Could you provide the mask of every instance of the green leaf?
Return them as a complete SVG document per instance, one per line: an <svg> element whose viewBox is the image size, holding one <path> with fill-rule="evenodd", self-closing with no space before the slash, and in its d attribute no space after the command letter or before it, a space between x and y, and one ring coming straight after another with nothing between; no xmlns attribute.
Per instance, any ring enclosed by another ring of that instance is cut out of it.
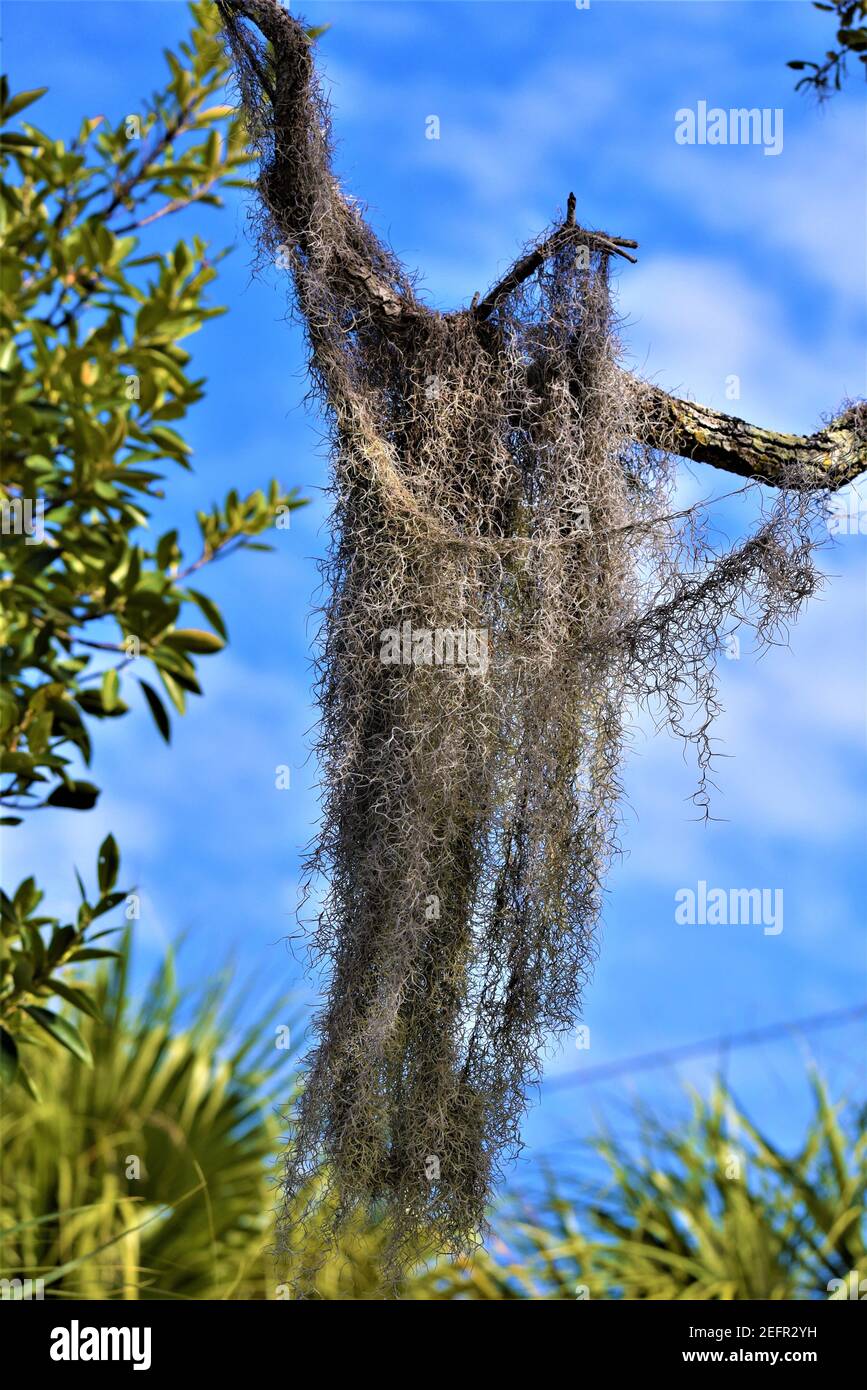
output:
<svg viewBox="0 0 867 1390"><path fill-rule="evenodd" d="M102 718L108 717L117 718L128 712L129 706L116 697L111 711L104 706L102 691L88 690L76 694L76 700L82 710L93 717Z"/></svg>
<svg viewBox="0 0 867 1390"><path fill-rule="evenodd" d="M118 847L113 835L109 834L105 839L99 849L97 865L98 869L98 882L101 893L106 894L114 885L117 879L120 858Z"/></svg>
<svg viewBox="0 0 867 1390"><path fill-rule="evenodd" d="M119 690L119 676L116 669L112 668L104 673L101 686L102 705L106 712L111 712L116 706Z"/></svg>
<svg viewBox="0 0 867 1390"><path fill-rule="evenodd" d="M179 434L165 426L153 426L149 432L150 438L155 442L162 445L171 455L188 455L192 454L192 448L182 438Z"/></svg>
<svg viewBox="0 0 867 1390"><path fill-rule="evenodd" d="M139 678L139 683L142 689L154 720L160 733L167 743L171 743L171 728L169 718L161 699L157 692L145 681Z"/></svg>
<svg viewBox="0 0 867 1390"><path fill-rule="evenodd" d="M93 808L98 800L100 793L99 789L89 782L81 781L76 781L69 784L62 784L55 789L47 799L46 804L58 807L80 810L88 810Z"/></svg>
<svg viewBox="0 0 867 1390"><path fill-rule="evenodd" d="M70 963L110 958L119 959L123 958L122 953L114 950L97 948L85 947L73 953L70 959Z"/></svg>
<svg viewBox="0 0 867 1390"><path fill-rule="evenodd" d="M205 617L224 640L228 641L228 633L223 619L219 609L212 599L196 590L188 589L186 594L199 608Z"/></svg>
<svg viewBox="0 0 867 1390"><path fill-rule="evenodd" d="M98 1021L102 1020L101 1015L95 1004L83 990L56 979L50 981L52 991L75 1008Z"/></svg>
<svg viewBox="0 0 867 1390"><path fill-rule="evenodd" d="M31 915L35 910L43 896L36 883L35 879L32 875L18 885L13 900L13 909L18 916L23 919Z"/></svg>
<svg viewBox="0 0 867 1390"><path fill-rule="evenodd" d="M35 1083L30 1075L23 1066L19 1065L16 1077L16 1081L38 1105L41 1101L41 1095Z"/></svg>
<svg viewBox="0 0 867 1390"><path fill-rule="evenodd" d="M2 763L0 769L4 774L27 775L35 769L35 761L29 754L18 751L8 751L4 750L0 756Z"/></svg>
<svg viewBox="0 0 867 1390"><path fill-rule="evenodd" d="M30 105L36 102L49 88L41 87L16 94L12 99L4 104L2 114L3 122L7 121Z"/></svg>
<svg viewBox="0 0 867 1390"><path fill-rule="evenodd" d="M0 1026L0 1080L5 1085L11 1084L15 1079L18 1070L19 1060L18 1048L14 1038L4 1029Z"/></svg>
<svg viewBox="0 0 867 1390"><path fill-rule="evenodd" d="M27 993L32 983L34 971L33 961L28 957L22 955L16 960L13 970L13 979L16 989L20 993Z"/></svg>
<svg viewBox="0 0 867 1390"><path fill-rule="evenodd" d="M92 917L94 919L103 914L112 910L127 898L127 892L121 891L117 891L108 894L101 898L92 910Z"/></svg>
<svg viewBox="0 0 867 1390"><path fill-rule="evenodd" d="M179 554L178 545L178 533L176 529L172 529L161 537L158 543L156 551L156 559L158 567L162 570L166 570L175 561Z"/></svg>
<svg viewBox="0 0 867 1390"><path fill-rule="evenodd" d="M838 31L837 36L838 41L846 47L854 51L862 50L867 48L867 28L843 28Z"/></svg>
<svg viewBox="0 0 867 1390"><path fill-rule="evenodd" d="M178 712L183 715L185 713L186 705L184 690L169 672L161 668L159 668L159 675L168 694Z"/></svg>
<svg viewBox="0 0 867 1390"><path fill-rule="evenodd" d="M44 942L38 929L33 923L27 922L25 928L33 964L34 977L41 977L46 970L46 951Z"/></svg>
<svg viewBox="0 0 867 1390"><path fill-rule="evenodd" d="M69 1021L51 1011L35 1005L26 1005L24 1011L56 1041L69 1051L87 1066L93 1066L93 1059L88 1045Z"/></svg>
<svg viewBox="0 0 867 1390"><path fill-rule="evenodd" d="M76 929L69 925L60 927L54 926L48 948L48 960L51 967L55 966L78 937Z"/></svg>
<svg viewBox="0 0 867 1390"><path fill-rule="evenodd" d="M206 630L198 629L178 629L165 635L163 642L168 645L179 650L196 654L212 654L223 649L225 645L223 638Z"/></svg>

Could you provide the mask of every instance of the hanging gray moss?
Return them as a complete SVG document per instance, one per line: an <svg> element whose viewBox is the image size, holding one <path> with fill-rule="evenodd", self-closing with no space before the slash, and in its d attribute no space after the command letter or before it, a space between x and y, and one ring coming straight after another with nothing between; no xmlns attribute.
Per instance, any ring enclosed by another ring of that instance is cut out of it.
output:
<svg viewBox="0 0 867 1390"><path fill-rule="evenodd" d="M445 315L426 307L392 254L376 238L330 172L329 124L303 27L273 0L228 0L221 8L261 168L259 238L265 255L288 263L309 343L311 376L330 423L333 464L332 544L324 567L327 597L318 663L322 829L307 865L307 887L318 908L309 940L330 978L285 1161L283 1239L292 1250L305 1197L330 1213L336 1234L360 1212L380 1212L389 1224L396 1263L428 1242L443 1251L464 1252L479 1238L503 1163L520 1148L520 1126L548 1042L575 1026L591 964L607 866L615 850L625 717L648 702L699 751L698 805L706 808L717 656L733 624L751 622L762 641L774 640L817 585L810 550L824 499L818 491L781 490L751 537L722 555L707 540L702 510L674 512L672 456L637 446L646 395L625 386L611 301L608 262L631 243L586 232L567 218L480 305Z"/></svg>

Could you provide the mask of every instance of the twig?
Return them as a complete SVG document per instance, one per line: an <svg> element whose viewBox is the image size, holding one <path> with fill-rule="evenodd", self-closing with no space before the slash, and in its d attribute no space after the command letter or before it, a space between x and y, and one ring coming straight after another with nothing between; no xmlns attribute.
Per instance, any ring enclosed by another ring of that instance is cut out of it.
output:
<svg viewBox="0 0 867 1390"><path fill-rule="evenodd" d="M219 176L215 175L210 181L186 197L180 197L170 201L149 215L138 221L134 221L115 229L115 235L119 236L148 225L164 216L184 209L209 194L217 182Z"/></svg>
<svg viewBox="0 0 867 1390"><path fill-rule="evenodd" d="M482 320L488 317L509 294L525 281L550 258L573 243L586 244L606 253L620 256L634 264L637 259L622 248L627 247L635 248L639 244L631 239L612 237L605 233L582 228L574 224L574 195L570 194L567 210L567 221L554 234L539 245L529 254L514 264L505 277L487 293L472 311L476 319Z"/></svg>

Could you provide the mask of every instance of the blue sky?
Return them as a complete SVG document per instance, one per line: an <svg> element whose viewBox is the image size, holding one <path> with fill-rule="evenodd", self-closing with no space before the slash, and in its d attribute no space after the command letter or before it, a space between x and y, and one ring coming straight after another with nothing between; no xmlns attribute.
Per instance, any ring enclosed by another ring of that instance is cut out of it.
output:
<svg viewBox="0 0 867 1390"><path fill-rule="evenodd" d="M860 77L823 109L795 91L786 59L819 56L829 44L827 17L790 0L593 0L585 11L570 3L421 3L324 0L303 9L310 23L333 23L318 48L334 111L338 169L347 187L367 202L375 228L419 274L430 303L454 308L484 290L577 193L579 221L640 240L639 263L617 271L628 363L664 386L773 427L808 433L846 397L864 395L865 140ZM35 870L55 904L73 904L72 862L89 871L102 836L112 828L124 852L124 880L139 883L145 907L137 938L142 969L185 931L180 978L195 979L234 952L240 968L267 987L284 976L308 1010L314 994L282 939L292 930L301 849L316 830L315 768L309 764L311 607L327 533L322 425L307 408L300 331L286 321L286 284L277 272L254 280L242 197L221 213L198 209L175 228L236 244L215 290L230 310L189 343L209 390L188 421L196 473L172 478L159 524L193 536L192 513L236 486L250 490L274 475L314 499L275 540L276 554L242 556L210 571L206 589L223 605L232 638L230 651L203 665L206 691L165 749L145 713L97 729L95 772L105 794L92 814L46 813L6 842L6 882ZM695 769L676 741L638 727L628 768L623 860L613 872L594 979L584 1001L592 1047L552 1055L551 1074L855 1004L865 998L864 862L865 536L845 535L823 557L830 581L782 650L723 663L723 752L710 827L691 820ZM123 116L162 81L162 49L184 35L187 8L171 0L13 0L5 6L5 64L14 89L51 86L32 118L56 135L72 135L83 115ZM810 1049L842 1090L864 1096L864 1029L860 1025L731 1056L727 1071L765 1129L790 1137L805 1109L804 1059ZM527 1126L531 1157L589 1129L594 1112L636 1092L669 1106L681 1080L705 1084L716 1058L591 1088L544 1090ZM703 100L712 106L782 109L784 144L776 157L755 146L683 146L674 141L675 112ZM785 928L677 925L673 895L702 879L712 886L782 888ZM684 497L725 490L732 481L699 467L684 470ZM292 790L275 790L274 768L292 766ZM424 138L428 116L439 116L440 139ZM730 377L740 378L740 400L725 397Z"/></svg>

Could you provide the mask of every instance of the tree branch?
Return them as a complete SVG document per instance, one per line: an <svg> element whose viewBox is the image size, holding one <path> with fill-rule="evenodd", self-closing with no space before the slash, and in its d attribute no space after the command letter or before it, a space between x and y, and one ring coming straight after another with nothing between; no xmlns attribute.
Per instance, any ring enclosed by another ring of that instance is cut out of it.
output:
<svg viewBox="0 0 867 1390"><path fill-rule="evenodd" d="M115 229L115 235L122 236L130 232L151 224L162 217L182 210L210 194L218 181L219 175L215 174L209 181L186 196L174 198L153 212L137 221L133 221Z"/></svg>
<svg viewBox="0 0 867 1390"><path fill-rule="evenodd" d="M551 236L514 264L505 277L478 303L471 310L477 320L484 320L521 284L525 281L549 259L570 245L586 245L595 250L618 255L633 263L637 260L622 247L637 248L638 242L628 239L609 236L605 233L589 231L577 226L574 221L575 206L574 194L570 194L566 222Z"/></svg>
<svg viewBox="0 0 867 1390"><path fill-rule="evenodd" d="M401 321L424 313L390 252L380 243L355 206L343 193L330 167L327 108L319 92L311 53L312 43L303 25L277 0L218 0L218 7L239 68L242 86L251 73L271 105L273 125L273 151L259 179L260 193L283 239L306 260L314 262L339 295L349 284L368 313L385 327L398 327ZM270 53L255 50L251 34L239 25L240 18L251 22L270 46Z"/></svg>
<svg viewBox="0 0 867 1390"><path fill-rule="evenodd" d="M216 0L243 79L251 74L271 105L273 121L273 158L259 181L262 196L281 233L303 259L313 259L344 303L356 295L361 307L387 332L431 311L418 301L392 254L380 244L352 202L345 197L328 163L328 128L323 104L317 89L310 41L303 26L278 0ZM642 443L753 480L801 489L838 489L867 471L867 404L853 405L821 431L809 436L790 435L762 428L702 405L682 400L624 373L624 388L641 393ZM575 198L570 193L565 223L511 268L481 301L476 296L468 312L480 324L551 256L574 244L635 261L624 248L636 248L636 241L585 230L575 225ZM269 54L238 21L250 21L270 47Z"/></svg>
<svg viewBox="0 0 867 1390"><path fill-rule="evenodd" d="M756 426L707 406L674 397L655 386L627 377L629 388L640 393L647 426L640 444L667 450L683 458L705 463L733 474L779 487L787 486L802 490L844 487L867 470L867 404L855 404L821 430L808 437L782 433Z"/></svg>

